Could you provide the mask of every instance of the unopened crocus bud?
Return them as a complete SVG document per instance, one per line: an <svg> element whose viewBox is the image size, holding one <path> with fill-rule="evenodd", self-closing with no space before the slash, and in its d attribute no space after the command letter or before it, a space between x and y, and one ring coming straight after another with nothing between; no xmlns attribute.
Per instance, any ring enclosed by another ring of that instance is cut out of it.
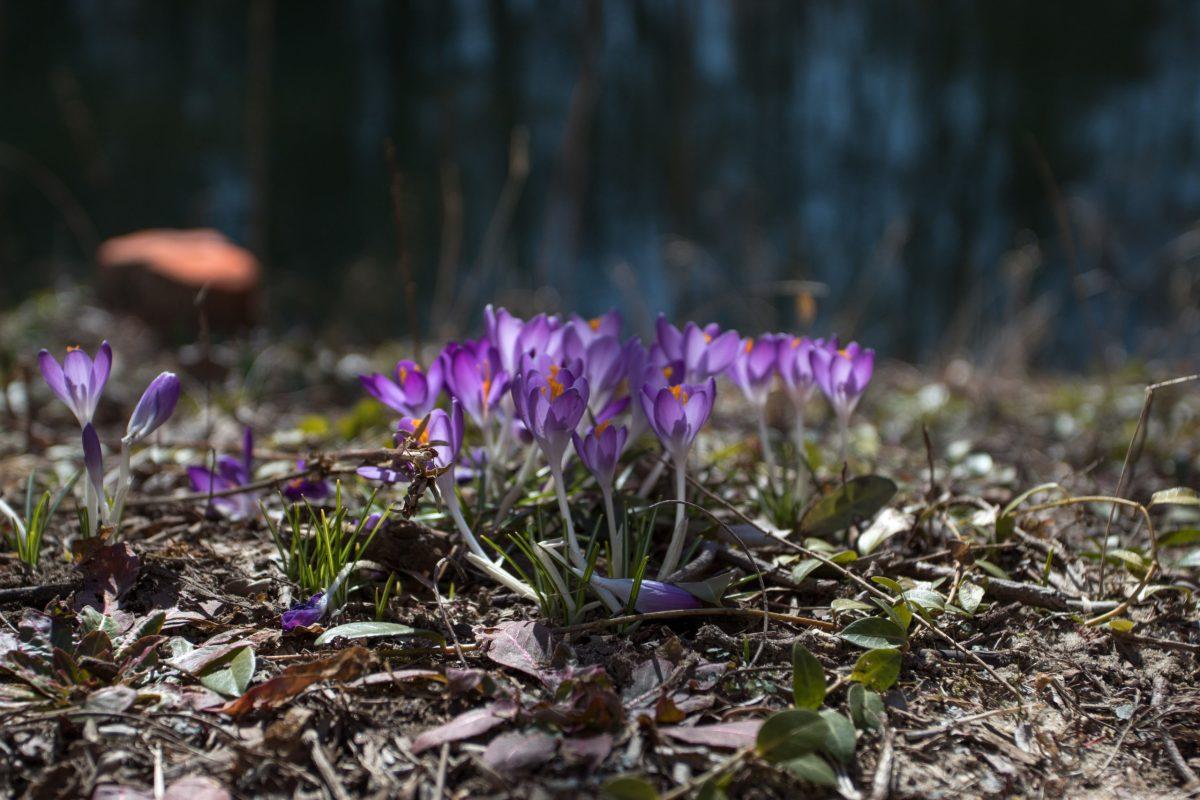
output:
<svg viewBox="0 0 1200 800"><path fill-rule="evenodd" d="M174 373L164 371L152 381L142 395L129 421L124 439L125 444L132 444L142 440L168 420L175 410L180 394L180 381Z"/></svg>
<svg viewBox="0 0 1200 800"><path fill-rule="evenodd" d="M84 457L84 462L89 481L94 490L99 498L103 498L103 457L100 443L97 433L90 422L83 427L82 438Z"/></svg>

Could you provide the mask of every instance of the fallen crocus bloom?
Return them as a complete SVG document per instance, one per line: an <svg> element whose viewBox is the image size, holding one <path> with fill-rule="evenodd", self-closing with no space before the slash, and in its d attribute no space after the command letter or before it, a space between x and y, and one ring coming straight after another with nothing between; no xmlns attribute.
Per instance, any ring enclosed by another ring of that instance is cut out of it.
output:
<svg viewBox="0 0 1200 800"><path fill-rule="evenodd" d="M703 603L689 592L674 585L644 578L640 583L634 603L634 609L640 613L649 613L699 608L703 607ZM634 580L626 578L610 578L597 575L593 573L590 579L593 584L608 591L623 603L628 604L634 585Z"/></svg>
<svg viewBox="0 0 1200 800"><path fill-rule="evenodd" d="M248 485L252 481L253 435L250 429L246 428L243 439L243 450L241 459L225 456L219 457L215 471L203 466L188 467L187 472L194 491L215 494ZM240 519L251 517L256 511L255 495L250 492L239 492L228 495L212 497L213 505L231 518Z"/></svg>

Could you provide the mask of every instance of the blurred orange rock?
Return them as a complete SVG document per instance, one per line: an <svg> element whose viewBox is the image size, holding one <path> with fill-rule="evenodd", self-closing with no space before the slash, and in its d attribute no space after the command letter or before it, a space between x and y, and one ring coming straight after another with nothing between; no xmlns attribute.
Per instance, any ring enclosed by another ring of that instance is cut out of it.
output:
<svg viewBox="0 0 1200 800"><path fill-rule="evenodd" d="M98 252L101 298L109 307L137 315L170 336L192 336L199 330L202 310L210 329L230 331L252 326L256 320L256 301L261 275L260 266L252 253L232 242L218 231L206 229L181 230L169 229L150 229L112 238L103 243Z"/></svg>

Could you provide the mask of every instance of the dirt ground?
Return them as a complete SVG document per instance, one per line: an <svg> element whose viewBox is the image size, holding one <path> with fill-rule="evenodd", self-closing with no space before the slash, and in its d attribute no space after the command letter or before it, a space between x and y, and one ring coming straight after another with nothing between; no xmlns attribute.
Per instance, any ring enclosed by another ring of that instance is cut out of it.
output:
<svg viewBox="0 0 1200 800"><path fill-rule="evenodd" d="M135 496L118 541L80 542L71 502L51 522L38 572L26 570L10 551L0 555L0 738L0 793L14 797L593 797L720 797L1187 797L1200 792L1200 620L1196 607L1198 506L1186 500L1147 507L1156 491L1200 485L1200 388L1191 383L1161 391L1135 440L1147 382L1171 376L1151 365L1119 376L998 378L959 361L938 373L885 364L855 420L849 464L840 471L825 421L811 421L812 497L832 496L854 476L880 475L897 484L885 507L820 538L858 557L806 571L815 544L806 530L759 542L750 523L773 527L755 493L767 480L752 420L728 392L693 458L691 499L712 514L693 514L689 531L703 543L693 580L732 569L741 578L721 605L696 615L612 623L598 610L570 630L472 571L433 495L425 494L411 519L389 518L365 557L378 568L363 578L332 625L373 619L383 579L398 578L381 617L428 633L314 643L321 627L281 632L280 614L303 597L281 570L278 550L261 515L237 522L214 513L206 499L172 500L189 492L184 467L236 451L243 424L256 430L258 477L287 474L297 458L326 454L331 471L358 465L338 454L387 442L387 416L360 400L353 374L392 355L333 352L301 341L251 341L171 352L94 309L80 315L45 308L12 314L1 326L13 358L0 437L0 491L14 508L24 502L27 475L68 477L78 463L75 423L28 372L40 341L109 337L120 355L100 431L114 441L145 374L176 367L185 377L186 403L135 468ZM888 578L907 590L983 590L972 613L920 608L902 645L899 679L881 693L885 711L857 730L835 786L818 789L756 751L756 725L793 704L793 648L798 641L820 660L829 688L825 708L851 712L852 669L864 651L840 635L853 621L869 616ZM77 648L73 666L48 651L40 663L13 657L33 609L82 635L88 602L106 613L115 652ZM629 458L628 502L647 504L670 495L669 477L648 483L660 453L649 441ZM533 477L516 512L494 534L558 513L542 476ZM213 667L244 649L253 653L243 698L214 689ZM599 496L580 479L571 502L581 532L600 522ZM1114 517L1106 561L1099 556L1111 505L1071 499L1117 494L1134 502ZM858 545L874 524L891 532L868 554ZM788 421L782 406L772 408L778 447L785 448ZM139 644L138 627L158 611L162 630ZM1144 508L1163 547L1152 550ZM263 490L268 513L281 506L276 494ZM1004 510L1030 488L1050 486Z"/></svg>

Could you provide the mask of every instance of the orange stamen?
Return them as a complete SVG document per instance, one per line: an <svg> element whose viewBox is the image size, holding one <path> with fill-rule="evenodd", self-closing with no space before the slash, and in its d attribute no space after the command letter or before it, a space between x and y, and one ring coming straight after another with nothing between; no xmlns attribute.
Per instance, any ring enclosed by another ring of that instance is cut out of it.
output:
<svg viewBox="0 0 1200 800"><path fill-rule="evenodd" d="M673 367L669 366L665 366L667 367L662 368L662 372L665 378L669 380L672 376L673 372Z"/></svg>
<svg viewBox="0 0 1200 800"><path fill-rule="evenodd" d="M748 337L745 344L745 352L748 353L752 352L754 344L754 338Z"/></svg>
<svg viewBox="0 0 1200 800"><path fill-rule="evenodd" d="M683 405L687 404L689 397L683 386L681 385L670 386L669 389L675 398Z"/></svg>
<svg viewBox="0 0 1200 800"><path fill-rule="evenodd" d="M594 433L595 436L598 436L604 432L609 426L611 422L610 420L605 420L595 426Z"/></svg>
<svg viewBox="0 0 1200 800"><path fill-rule="evenodd" d="M589 327L594 331L599 331L602 322L602 318L597 317L589 320L588 323Z"/></svg>

